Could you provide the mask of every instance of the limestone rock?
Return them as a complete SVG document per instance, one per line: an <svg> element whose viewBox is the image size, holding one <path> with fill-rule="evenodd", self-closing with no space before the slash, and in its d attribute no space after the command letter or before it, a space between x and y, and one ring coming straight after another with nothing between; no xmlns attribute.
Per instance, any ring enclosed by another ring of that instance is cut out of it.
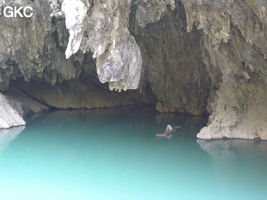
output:
<svg viewBox="0 0 267 200"><path fill-rule="evenodd" d="M23 119L19 114L10 104L7 99L4 95L0 94L0 129L13 127L14 126L21 126L25 125L25 121Z"/></svg>
<svg viewBox="0 0 267 200"><path fill-rule="evenodd" d="M208 100L208 109L211 113L209 125L201 130L197 137L204 139L235 138L240 138L251 139L256 138L267 139L267 106L266 102L267 98L267 27L266 14L267 2L254 0L237 1L227 0L222 2L209 0L201 1L192 1L182 0L185 7L189 32L195 24L203 33L203 41L202 50L203 56L211 81L210 96Z"/></svg>
<svg viewBox="0 0 267 200"><path fill-rule="evenodd" d="M53 11L47 0L34 1L26 0L18 1L9 0L2 2L4 6L8 5L13 6L33 6L34 16L30 18L7 18L2 16L0 19L0 27L1 31L0 36L0 90L6 90L8 87L11 80L18 78L22 78L26 81L29 81L33 79L41 79L50 83L55 84L62 81L74 78L79 75L78 71L79 71L78 67L74 67L71 61L69 61L64 58L64 54L56 41L61 42L60 40L64 35L64 30L59 34L56 29L61 29L63 23L54 23L50 15Z"/></svg>
<svg viewBox="0 0 267 200"><path fill-rule="evenodd" d="M11 85L8 91L5 92L5 95L8 100L10 104L21 116L26 117L27 117L34 114L41 114L50 110L50 107L34 99L29 95L28 95L22 91L17 87L15 87L12 85Z"/></svg>
<svg viewBox="0 0 267 200"><path fill-rule="evenodd" d="M10 18L0 17L0 90L7 90L15 80L22 79L31 84L35 82L44 84L48 83L53 95L46 90L45 94L37 94L38 88L34 90L36 96L44 98L46 102L59 108L79 107L84 108L103 107L140 103L137 99L141 97L137 94L152 91L153 100L149 101L157 104L157 109L162 112L182 112L197 115L206 113L210 114L208 126L202 129L197 137L205 139L226 138L267 139L267 104L267 2L255 0L226 0L222 1L206 0L124 0L63 0L41 0L37 1L23 0L18 1L7 0L1 1L1 5L31 5L34 9L34 18ZM96 83L97 77L103 83L108 81L110 89L121 90L134 89L138 88L138 92L117 94L113 93L107 93L106 88L97 83L92 88L92 83ZM118 101L122 98L121 103L109 103L105 101L93 102L94 94L100 99L107 94L109 98L113 97ZM65 83L70 81L91 82L87 84L77 84L77 96L73 97L76 91ZM63 106L54 102L60 98L65 97ZM83 95L83 91L87 91L89 95ZM77 102L81 102L81 106L77 106Z"/></svg>
<svg viewBox="0 0 267 200"><path fill-rule="evenodd" d="M169 6L174 10L176 5L174 4L176 3L175 0L167 0L163 1L159 0L149 0L151 1L143 0L137 0L136 2L135 0L136 7L137 7L135 15L136 20L138 23L140 27L144 28L147 24L152 23L154 23L160 20L165 13L168 12L168 6Z"/></svg>
<svg viewBox="0 0 267 200"><path fill-rule="evenodd" d="M104 108L108 108L149 104L153 103L153 97L150 95L140 95L135 91L130 91L122 93L116 93L112 92L107 88L102 88L97 85L94 82L86 80L72 80L70 81L65 81L64 83L53 86L49 84L41 82L35 82L27 83L19 82L15 85L21 90L39 102L41 102L44 104L56 109L87 109Z"/></svg>
<svg viewBox="0 0 267 200"><path fill-rule="evenodd" d="M62 4L62 10L65 15L66 27L69 31L70 37L69 35L69 39L68 46L66 52L66 57L67 59L78 51L83 37L84 29L83 24L87 14L88 9L90 8L90 4L85 2L81 0L64 0Z"/></svg>
<svg viewBox="0 0 267 200"><path fill-rule="evenodd" d="M144 84L149 86L156 96L158 101L156 109L161 112L175 112L186 113L196 115L201 115L206 113L207 99L210 87L210 78L207 71L202 57L201 40L201 34L194 29L188 34L186 30L186 21L185 11L181 3L177 3L176 7L173 11L169 10L157 23L149 24L144 28L140 27L140 24L132 16L131 27L131 31L136 39L142 54L143 66L141 88Z"/></svg>
<svg viewBox="0 0 267 200"><path fill-rule="evenodd" d="M0 89L7 89L10 80L18 77L22 77L27 81L38 79L42 79L53 84L60 83L66 80L78 78L81 74L81 68L76 66L74 63L76 59L64 60L62 50L66 51L66 57L68 58L80 49L83 53L92 51L97 61L96 64L99 79L102 83L109 82L111 91L113 89L120 90L137 89L139 85L142 65L142 60L140 50L133 37L129 32L129 18L132 4L136 3L143 6L143 10L146 14L138 17L140 24L145 24L157 21L167 10L167 5L175 6L174 0L162 1L155 0L151 1L135 1L129 0L125 1L115 0L95 1L83 0L52 0L28 1L30 0L14 1L8 0L2 3L4 5L12 5L21 6L25 5L32 6L34 10L34 14L32 18L0 18L0 27L3 31L0 35ZM61 20L65 16L65 21L69 34L68 44L66 46L65 31L62 27Z"/></svg>
<svg viewBox="0 0 267 200"><path fill-rule="evenodd" d="M77 52L79 48L84 52L88 51L92 51L97 61L96 63L97 71L100 82L104 83L109 82L110 91L114 89L119 91L138 88L141 74L142 60L140 50L134 38L130 33L128 29L129 25L129 18L131 10L132 0L127 0L123 1L119 0L109 0L101 1L95 0L91 2L84 0L75 0L74 5L72 0L64 0L62 4L62 10L65 14L66 20L66 25L69 30L70 35L69 40L68 47L66 51L66 57L68 58L73 54ZM162 2L154 0L152 1L140 1L138 4L138 9L137 16L138 20L142 26L148 23L159 20L163 12L167 10L167 5L171 3L174 8L174 1L170 0ZM141 8L141 2L144 7Z"/></svg>

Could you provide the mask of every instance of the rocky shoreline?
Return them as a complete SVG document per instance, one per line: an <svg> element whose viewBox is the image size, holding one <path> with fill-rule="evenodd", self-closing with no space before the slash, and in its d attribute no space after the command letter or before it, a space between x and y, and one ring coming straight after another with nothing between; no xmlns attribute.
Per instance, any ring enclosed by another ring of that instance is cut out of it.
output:
<svg viewBox="0 0 267 200"><path fill-rule="evenodd" d="M22 117L13 107L9 102L6 97L1 94L0 95L0 114L1 112L0 119L0 129L9 128L16 126L22 126L26 124Z"/></svg>
<svg viewBox="0 0 267 200"><path fill-rule="evenodd" d="M210 114L208 125L201 130L197 137L205 140L227 138L258 139L267 140L267 2L254 0L234 1L228 0L224 1L202 0L197 1L179 0L157 1L132 0L126 1L108 0L101 1L91 0L59 0L21 1L5 0L0 6L33 6L33 18L7 18L0 15L0 91L0 128L6 128L25 124L23 117L32 113L42 113L52 108L61 109L84 109L118 107L128 105L152 105L160 112L178 112L196 115Z"/></svg>

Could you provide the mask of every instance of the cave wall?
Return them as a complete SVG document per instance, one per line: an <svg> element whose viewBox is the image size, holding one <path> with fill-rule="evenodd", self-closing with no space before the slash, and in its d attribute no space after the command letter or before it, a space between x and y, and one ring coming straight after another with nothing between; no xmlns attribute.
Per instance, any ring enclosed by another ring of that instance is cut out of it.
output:
<svg viewBox="0 0 267 200"><path fill-rule="evenodd" d="M255 0L217 1L190 1L182 0L187 14L188 32L196 25L198 29L202 31L203 42L202 47L203 57L213 85L217 88L213 97L211 95L210 108L211 115L208 126L202 129L198 137L204 139L229 138L241 138L252 139L256 138L267 139L267 75L267 56L266 52L267 48L267 2ZM218 80L218 73L222 77Z"/></svg>
<svg viewBox="0 0 267 200"><path fill-rule="evenodd" d="M7 18L2 15L0 19L0 30L1 28L0 39L0 89L3 90L7 89L10 81L19 77L23 77L27 81L38 79L46 81L52 84L75 78L79 72L79 68L74 66L70 60L66 60L64 54L58 47L57 38L52 36L55 32L56 26L50 16L50 12L51 12L48 1L21 1L17 3L13 1L5 1L5 5L15 6L16 5L31 5L34 9L34 14L32 18Z"/></svg>
<svg viewBox="0 0 267 200"><path fill-rule="evenodd" d="M138 99L142 102L156 104L156 109L161 112L180 112L197 115L210 114L208 126L202 129L197 136L202 139L235 138L255 139L256 138L267 139L267 2L255 0L227 0L223 1L203 0L173 0L163 1L153 0L149 1L141 0L115 1L79 0L72 1L68 0L12 1L6 0L0 4L11 5L30 5L34 7L34 17L29 19L0 17L0 27L2 31L0 35L0 89L4 92L15 79L23 79L29 83L26 92L34 98L46 104L52 104L57 101L56 97L72 98L71 93L73 89L68 90L66 81L78 81L81 88L86 87L76 97L83 94L89 88L118 90L137 89L127 101L130 105ZM55 92L53 98L37 89L33 96L31 83L40 82L49 83ZM73 100L66 100L64 106L57 105L58 108L77 108L78 104L74 105ZM82 108L91 103L92 94L85 95L84 105L78 108ZM100 84L107 82L109 86ZM113 92L108 92L111 97ZM122 93L121 96L129 96Z"/></svg>
<svg viewBox="0 0 267 200"><path fill-rule="evenodd" d="M175 112L186 113L196 115L202 115L206 113L207 101L210 88L210 79L203 60L201 50L201 33L195 29L188 33L187 31L186 16L184 8L181 2L177 1L175 10L170 10L156 23L147 25L143 28L136 22L135 17L131 17L131 31L136 39L141 50L143 62L143 70L141 87L146 84L150 86L153 92L157 97L157 102L156 109L161 112ZM133 15L137 14L135 8L133 8Z"/></svg>

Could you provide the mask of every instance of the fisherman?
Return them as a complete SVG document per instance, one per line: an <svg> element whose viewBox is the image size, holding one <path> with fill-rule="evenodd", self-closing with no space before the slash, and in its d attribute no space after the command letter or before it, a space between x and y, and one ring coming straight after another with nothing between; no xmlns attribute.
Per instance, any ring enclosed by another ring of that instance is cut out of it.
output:
<svg viewBox="0 0 267 200"><path fill-rule="evenodd" d="M173 135L178 131L176 130L178 130L182 127L176 126L174 128L169 124L168 124L164 133L162 133L156 134L156 138L162 138L171 139Z"/></svg>

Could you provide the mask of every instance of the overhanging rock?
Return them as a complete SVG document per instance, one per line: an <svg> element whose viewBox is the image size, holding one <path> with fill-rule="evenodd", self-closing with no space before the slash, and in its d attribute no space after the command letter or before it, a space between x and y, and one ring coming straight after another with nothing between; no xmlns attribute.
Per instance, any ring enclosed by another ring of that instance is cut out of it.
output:
<svg viewBox="0 0 267 200"><path fill-rule="evenodd" d="M138 4L136 16L138 22L141 27L144 27L147 23L151 23L159 20L163 13L167 10L167 6L170 5L173 9L175 6L174 0L161 1L155 0L148 1L142 0L138 1L128 0L123 1L119 0L108 0L102 1L94 0L90 1L86 0L75 0L75 4L72 0L64 0L61 9L65 15L66 25L70 33L68 46L66 52L66 57L68 58L80 49L84 52L93 51L93 56L97 61L97 71L99 79L102 83L109 82L109 87L112 91L114 89L119 91L138 88L141 74L142 64L142 59L140 49L137 44L134 37L130 33L128 29L129 25L129 18L132 4L134 3Z"/></svg>

